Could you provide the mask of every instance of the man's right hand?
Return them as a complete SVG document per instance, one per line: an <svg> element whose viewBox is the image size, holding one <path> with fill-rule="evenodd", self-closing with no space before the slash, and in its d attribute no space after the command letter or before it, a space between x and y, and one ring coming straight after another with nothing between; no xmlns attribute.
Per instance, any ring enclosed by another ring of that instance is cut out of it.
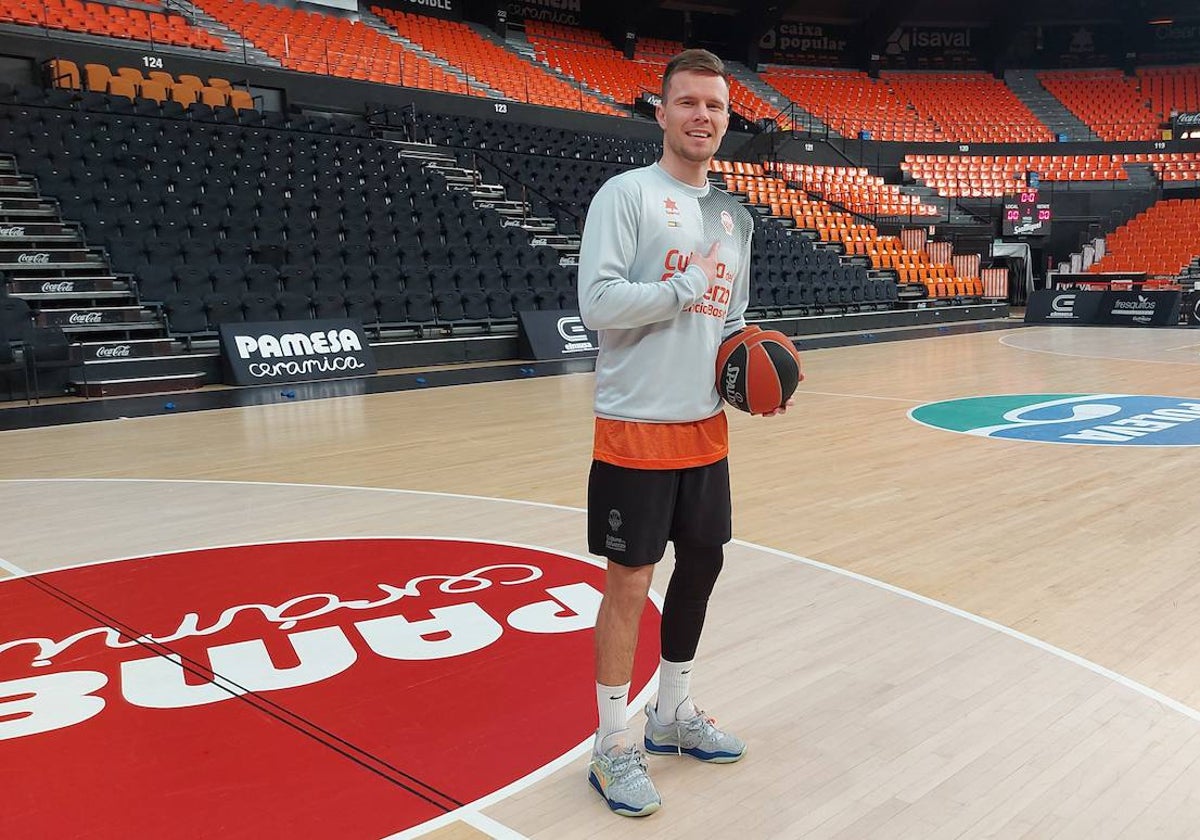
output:
<svg viewBox="0 0 1200 840"><path fill-rule="evenodd" d="M710 286L714 283L717 278L719 241L714 241L706 255L700 256L694 250L689 257L689 266L694 265L699 266L704 273Z"/></svg>

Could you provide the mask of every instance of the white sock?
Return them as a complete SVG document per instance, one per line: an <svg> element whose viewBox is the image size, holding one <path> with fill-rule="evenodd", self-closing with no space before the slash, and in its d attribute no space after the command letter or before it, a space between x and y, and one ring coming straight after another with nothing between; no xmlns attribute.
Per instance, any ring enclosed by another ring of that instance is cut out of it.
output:
<svg viewBox="0 0 1200 840"><path fill-rule="evenodd" d="M599 718L599 727L597 732L596 745L598 750L608 736L625 731L628 727L628 695L630 688L630 682L620 686L608 686L597 682L596 687Z"/></svg>
<svg viewBox="0 0 1200 840"><path fill-rule="evenodd" d="M660 677L658 697L655 710L659 722L668 723L678 719L687 719L695 715L695 709L690 700L690 683L694 659L686 662L672 662L660 658Z"/></svg>

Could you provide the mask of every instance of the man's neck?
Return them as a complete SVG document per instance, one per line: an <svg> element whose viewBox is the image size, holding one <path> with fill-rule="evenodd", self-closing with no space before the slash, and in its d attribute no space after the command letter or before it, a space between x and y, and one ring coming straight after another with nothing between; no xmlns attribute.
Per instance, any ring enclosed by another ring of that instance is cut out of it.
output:
<svg viewBox="0 0 1200 840"><path fill-rule="evenodd" d="M709 167L709 162L695 163L672 156L664 155L659 161L659 166L671 176L677 180L697 188L704 187L707 183L707 174Z"/></svg>

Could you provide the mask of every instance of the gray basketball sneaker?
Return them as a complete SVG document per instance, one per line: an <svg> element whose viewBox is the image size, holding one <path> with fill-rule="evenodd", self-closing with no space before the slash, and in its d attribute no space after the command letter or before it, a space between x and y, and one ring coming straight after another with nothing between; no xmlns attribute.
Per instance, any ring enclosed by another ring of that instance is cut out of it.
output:
<svg viewBox="0 0 1200 840"><path fill-rule="evenodd" d="M593 788L602 796L610 809L620 815L632 817L648 816L659 809L661 802L658 792L649 777L644 754L636 745L623 746L617 738L610 736L594 751L589 766L588 779ZM616 733L622 737L628 733Z"/></svg>
<svg viewBox="0 0 1200 840"><path fill-rule="evenodd" d="M709 763L732 763L737 761L745 754L746 746L741 739L718 728L715 720L707 716L701 710L692 718L666 723L660 721L652 704L646 707L645 748L648 753L662 755L685 754Z"/></svg>

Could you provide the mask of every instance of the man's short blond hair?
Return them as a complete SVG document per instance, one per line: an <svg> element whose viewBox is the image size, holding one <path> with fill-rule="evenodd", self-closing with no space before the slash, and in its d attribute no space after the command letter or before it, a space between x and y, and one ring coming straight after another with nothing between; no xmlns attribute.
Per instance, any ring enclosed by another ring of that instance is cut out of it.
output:
<svg viewBox="0 0 1200 840"><path fill-rule="evenodd" d="M714 74L725 80L727 87L730 83L729 76L721 59L713 53L705 49L695 48L685 50L673 57L669 62L664 72L662 80L662 97L665 103L667 99L667 93L670 80L675 73L686 71Z"/></svg>

